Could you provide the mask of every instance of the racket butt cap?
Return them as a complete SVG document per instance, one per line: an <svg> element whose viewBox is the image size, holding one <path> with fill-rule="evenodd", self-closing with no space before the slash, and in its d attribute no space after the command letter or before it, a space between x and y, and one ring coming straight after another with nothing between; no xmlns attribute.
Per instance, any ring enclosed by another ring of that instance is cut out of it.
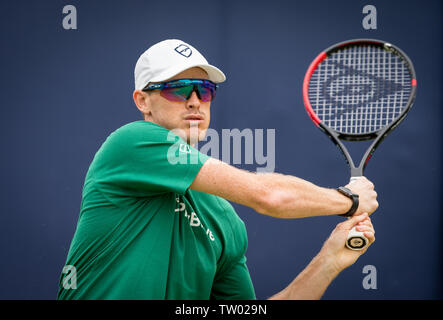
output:
<svg viewBox="0 0 443 320"><path fill-rule="evenodd" d="M363 232L361 232L357 231L354 226L354 228L352 228L348 235L348 237L346 241L346 247L352 250L356 250L356 251L365 249L368 245L369 244L369 240L364 236Z"/></svg>

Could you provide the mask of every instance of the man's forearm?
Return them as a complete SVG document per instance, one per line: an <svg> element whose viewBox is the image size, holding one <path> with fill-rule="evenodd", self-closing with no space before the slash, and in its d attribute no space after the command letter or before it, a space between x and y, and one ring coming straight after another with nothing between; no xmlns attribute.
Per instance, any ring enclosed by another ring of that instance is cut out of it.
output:
<svg viewBox="0 0 443 320"><path fill-rule="evenodd" d="M339 270L335 269L334 265L326 258L319 255L314 258L311 262L293 281L287 288L273 296L269 299L276 300L313 300L320 299L330 284L335 278L339 274Z"/></svg>
<svg viewBox="0 0 443 320"><path fill-rule="evenodd" d="M195 190L216 195L228 200L250 207L260 213L279 218L296 218L340 214L347 212L352 205L352 201L335 190L320 187L302 179L292 176L274 173L257 174L238 169L218 160L210 159L203 165L191 186Z"/></svg>
<svg viewBox="0 0 443 320"><path fill-rule="evenodd" d="M341 214L347 212L352 205L352 201L348 198L342 195L334 189L320 187L305 180L292 176L274 173L272 174L265 174L257 175L258 183L270 191L267 202L261 213L280 218L295 218Z"/></svg>

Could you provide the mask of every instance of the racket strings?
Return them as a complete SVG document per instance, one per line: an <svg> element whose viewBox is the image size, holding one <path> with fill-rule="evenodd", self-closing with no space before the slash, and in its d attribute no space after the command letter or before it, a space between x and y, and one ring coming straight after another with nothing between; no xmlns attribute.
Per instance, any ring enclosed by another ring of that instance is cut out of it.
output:
<svg viewBox="0 0 443 320"><path fill-rule="evenodd" d="M308 92L310 101L316 115L328 126L336 131L348 134L364 134L377 131L393 122L402 112L406 107L412 89L411 84L411 76L407 66L401 57L376 46L361 44L354 46L346 47L333 53L320 63L310 79Z"/></svg>

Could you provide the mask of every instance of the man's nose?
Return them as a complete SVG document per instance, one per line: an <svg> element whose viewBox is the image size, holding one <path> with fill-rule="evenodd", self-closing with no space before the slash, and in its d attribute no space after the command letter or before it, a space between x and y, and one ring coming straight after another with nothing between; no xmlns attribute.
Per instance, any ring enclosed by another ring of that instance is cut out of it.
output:
<svg viewBox="0 0 443 320"><path fill-rule="evenodd" d="M199 99L196 91L193 91L191 95L187 101L187 107L190 108L199 108L201 103L200 99Z"/></svg>

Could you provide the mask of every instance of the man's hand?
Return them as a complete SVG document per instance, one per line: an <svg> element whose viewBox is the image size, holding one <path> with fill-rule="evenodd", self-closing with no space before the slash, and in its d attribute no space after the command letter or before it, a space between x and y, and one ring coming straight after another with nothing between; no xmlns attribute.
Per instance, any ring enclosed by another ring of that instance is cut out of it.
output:
<svg viewBox="0 0 443 320"><path fill-rule="evenodd" d="M359 205L357 210L353 216L360 215L365 212L369 214L369 215L373 213L378 207L377 197L377 193L375 192L373 183L365 177L361 177L354 180L349 183L346 187L350 189L354 193L359 195Z"/></svg>
<svg viewBox="0 0 443 320"><path fill-rule="evenodd" d="M371 220L366 212L365 213L355 216L348 220L337 225L323 246L319 254L324 257L333 264L334 268L337 272L341 272L344 269L352 265L360 256L366 252L367 248L363 250L357 251L351 250L345 247L345 243L349 232L355 225L357 231L361 231L369 241L370 246L375 240L375 231L371 222Z"/></svg>

